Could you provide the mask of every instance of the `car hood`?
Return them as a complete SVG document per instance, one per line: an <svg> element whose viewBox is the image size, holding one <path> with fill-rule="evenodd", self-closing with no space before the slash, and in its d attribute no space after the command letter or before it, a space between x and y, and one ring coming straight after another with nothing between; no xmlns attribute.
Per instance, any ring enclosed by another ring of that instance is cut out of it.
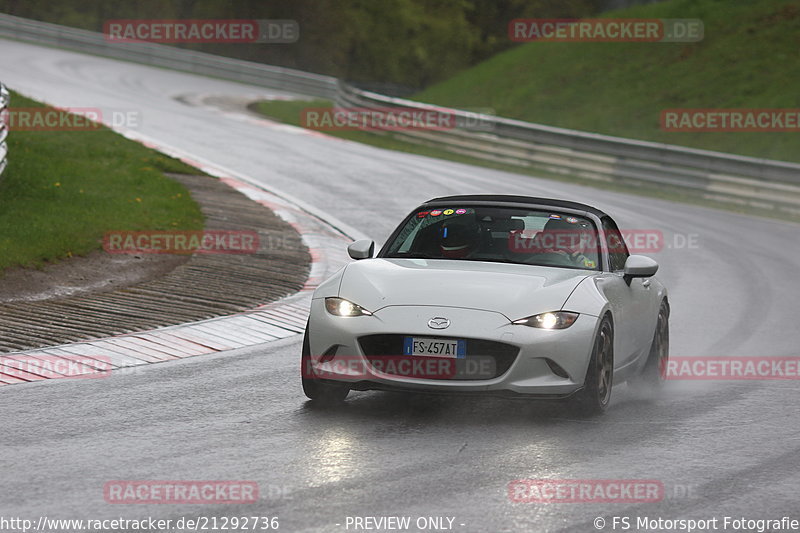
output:
<svg viewBox="0 0 800 533"><path fill-rule="evenodd" d="M349 264L343 273L338 295L374 312L388 306L435 306L469 308L498 312L513 320L544 312L560 310L575 287L591 273L584 270L474 261L409 259L368 259Z"/></svg>

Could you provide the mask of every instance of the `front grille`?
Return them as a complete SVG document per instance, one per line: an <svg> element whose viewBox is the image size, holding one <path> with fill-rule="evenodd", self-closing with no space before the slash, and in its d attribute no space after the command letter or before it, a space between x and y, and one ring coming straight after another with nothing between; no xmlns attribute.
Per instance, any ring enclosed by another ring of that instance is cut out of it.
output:
<svg viewBox="0 0 800 533"><path fill-rule="evenodd" d="M404 338L408 335L388 334L361 336L358 341L362 351L373 368L384 373L416 378L444 380L484 380L493 379L502 375L508 370L518 355L519 349L513 345L481 339L467 339L448 337L436 337L447 340L466 340L466 357L458 359L403 355ZM413 361L417 366L410 369L408 361Z"/></svg>

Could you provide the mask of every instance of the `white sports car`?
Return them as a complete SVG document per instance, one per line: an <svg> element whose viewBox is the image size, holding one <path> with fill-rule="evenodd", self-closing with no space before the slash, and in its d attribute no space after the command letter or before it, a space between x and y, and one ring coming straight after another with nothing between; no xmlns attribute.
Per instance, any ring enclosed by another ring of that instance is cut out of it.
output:
<svg viewBox="0 0 800 533"><path fill-rule="evenodd" d="M354 261L316 288L303 344L301 371L304 393L312 400L334 402L343 400L350 390L387 390L450 393L476 393L549 399L569 398L586 414L603 412L609 404L613 383L631 381L647 388L659 386L668 356L670 310L665 287L654 277L659 265L646 256L630 255L616 223L603 211L575 202L519 196L473 195L436 198L423 204L407 216L373 259L374 241L354 241L347 249Z"/></svg>

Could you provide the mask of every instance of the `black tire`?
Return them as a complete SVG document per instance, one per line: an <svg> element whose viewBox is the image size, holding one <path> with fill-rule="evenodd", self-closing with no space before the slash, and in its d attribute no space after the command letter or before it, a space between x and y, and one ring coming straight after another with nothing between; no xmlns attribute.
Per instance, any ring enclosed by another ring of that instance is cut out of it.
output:
<svg viewBox="0 0 800 533"><path fill-rule="evenodd" d="M603 413L607 408L610 402L613 385L614 363L613 343L614 331L610 318L606 316L602 320L595 337L592 353L586 375L584 386L576 395L573 400L573 407L580 416L593 416Z"/></svg>
<svg viewBox="0 0 800 533"><path fill-rule="evenodd" d="M639 392L656 393L663 387L667 367L669 360L669 306L667 302L663 301L660 308L654 336L646 362L640 374L631 381L632 387Z"/></svg>
<svg viewBox="0 0 800 533"><path fill-rule="evenodd" d="M328 404L335 404L343 402L349 393L350 389L347 385L307 376L313 373L310 363L310 346L308 338L308 326L307 324L303 342L301 360L301 380L304 393L311 401Z"/></svg>

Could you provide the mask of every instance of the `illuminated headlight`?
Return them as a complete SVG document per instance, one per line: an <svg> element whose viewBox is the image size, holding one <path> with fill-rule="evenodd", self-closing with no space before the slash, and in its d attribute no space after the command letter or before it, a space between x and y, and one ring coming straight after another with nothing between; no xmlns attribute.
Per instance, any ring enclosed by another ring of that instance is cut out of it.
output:
<svg viewBox="0 0 800 533"><path fill-rule="evenodd" d="M569 327L575 322L579 315L578 313L563 311L549 312L540 314L514 321L513 324L529 326L544 329L564 329Z"/></svg>
<svg viewBox="0 0 800 533"><path fill-rule="evenodd" d="M368 316L373 314L360 306L345 299L336 297L330 297L325 299L326 308L328 312L336 316L348 317L363 316Z"/></svg>

